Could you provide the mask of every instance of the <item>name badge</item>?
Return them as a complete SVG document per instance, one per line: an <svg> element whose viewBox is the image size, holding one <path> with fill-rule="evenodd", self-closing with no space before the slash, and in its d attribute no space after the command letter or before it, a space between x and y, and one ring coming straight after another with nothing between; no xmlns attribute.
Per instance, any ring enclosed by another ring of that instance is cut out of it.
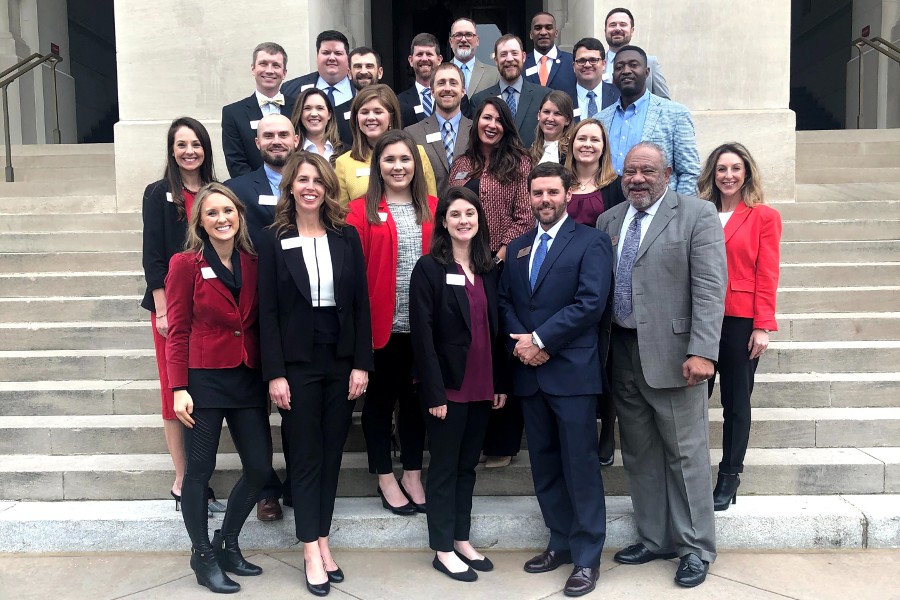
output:
<svg viewBox="0 0 900 600"><path fill-rule="evenodd" d="M281 240L281 245L283 250L287 250L296 248L301 247L301 237L289 237Z"/></svg>
<svg viewBox="0 0 900 600"><path fill-rule="evenodd" d="M582 117L581 116L581 113L580 108L574 108L573 111L573 117L578 118Z"/></svg>
<svg viewBox="0 0 900 600"><path fill-rule="evenodd" d="M302 92L313 87L313 84L306 84L301 86L300 91Z"/></svg>
<svg viewBox="0 0 900 600"><path fill-rule="evenodd" d="M468 172L458 172L454 178L456 180L461 180L465 179L468 175Z"/></svg>
<svg viewBox="0 0 900 600"><path fill-rule="evenodd" d="M538 73L539 67L536 65L525 70L525 76L529 76L534 75Z"/></svg>
<svg viewBox="0 0 900 600"><path fill-rule="evenodd" d="M388 217L388 213L386 212L378 212L378 215L381 221L382 222L386 222Z"/></svg>
<svg viewBox="0 0 900 600"><path fill-rule="evenodd" d="M343 114L343 116L344 120L348 121L350 120L352 115L352 111L348 111Z"/></svg>
<svg viewBox="0 0 900 600"><path fill-rule="evenodd" d="M249 123L252 130L257 130L258 128L258 126L259 120L253 120L249 122Z"/></svg>
<svg viewBox="0 0 900 600"><path fill-rule="evenodd" d="M422 105L415 105L413 109L415 114L420 114L424 113L424 107L423 109Z"/></svg>
<svg viewBox="0 0 900 600"><path fill-rule="evenodd" d="M358 168L356 171L356 176L359 177L366 177L370 176L370 169L369 167L365 167L363 168Z"/></svg>
<svg viewBox="0 0 900 600"><path fill-rule="evenodd" d="M434 132L425 136L425 143L432 143L441 141L442 137L440 132Z"/></svg>
<svg viewBox="0 0 900 600"><path fill-rule="evenodd" d="M217 278L217 276L211 267L201 267L201 274L204 279L212 279Z"/></svg>
<svg viewBox="0 0 900 600"><path fill-rule="evenodd" d="M522 248L517 254L516 258L519 258L526 257L530 256L531 250L531 246L527 246L529 247Z"/></svg>
<svg viewBox="0 0 900 600"><path fill-rule="evenodd" d="M465 276L461 274L446 274L446 283L449 285L461 286L465 286Z"/></svg>
<svg viewBox="0 0 900 600"><path fill-rule="evenodd" d="M175 201L171 192L166 192L166 201L171 203Z"/></svg>
<svg viewBox="0 0 900 600"><path fill-rule="evenodd" d="M259 195L258 200L259 205L269 205L273 206L277 205L278 197L273 195Z"/></svg>

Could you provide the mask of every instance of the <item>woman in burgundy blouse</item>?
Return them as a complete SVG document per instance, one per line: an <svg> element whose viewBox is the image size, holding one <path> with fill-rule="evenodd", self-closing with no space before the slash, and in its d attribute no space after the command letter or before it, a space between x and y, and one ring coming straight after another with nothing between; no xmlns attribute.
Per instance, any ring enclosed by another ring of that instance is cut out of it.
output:
<svg viewBox="0 0 900 600"><path fill-rule="evenodd" d="M573 177L572 198L567 209L568 215L578 222L594 228L598 216L613 206L625 200L621 185L621 181L613 169L607 132L601 123L595 119L585 119L577 125L571 135L569 144L572 150L566 156L565 165Z"/></svg>
<svg viewBox="0 0 900 600"><path fill-rule="evenodd" d="M469 541L472 499L479 456L492 408L502 408L506 400L502 375L505 358L493 352L498 331L497 298L497 273L489 249L486 215L477 195L467 188L453 188L438 202L430 253L419 259L410 279L410 318L412 345L420 399L427 412L425 417L431 457L426 493L429 510L427 514L430 547L435 551L434 568L459 581L473 581L478 578L474 570L491 571L492 562L476 551Z"/></svg>

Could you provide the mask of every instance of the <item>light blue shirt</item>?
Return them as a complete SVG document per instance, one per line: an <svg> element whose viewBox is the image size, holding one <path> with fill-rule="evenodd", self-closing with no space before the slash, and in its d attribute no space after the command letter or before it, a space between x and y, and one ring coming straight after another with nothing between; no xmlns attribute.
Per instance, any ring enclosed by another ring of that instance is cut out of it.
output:
<svg viewBox="0 0 900 600"><path fill-rule="evenodd" d="M474 59L469 61L468 63L464 63L454 58L452 62L461 70L464 76L465 80L464 85L468 93L471 78L472 74L472 68L471 64L474 64Z"/></svg>
<svg viewBox="0 0 900 600"><path fill-rule="evenodd" d="M264 171L266 175L273 195L278 197L280 192L279 187L282 179L282 175L272 169L269 165L264 163L263 165Z"/></svg>
<svg viewBox="0 0 900 600"><path fill-rule="evenodd" d="M443 140L444 130L443 132L444 123L449 121L453 130L453 149L454 159L456 156L456 142L458 138L459 130L459 126L461 119L461 112L457 111L456 115L449 120L445 119L435 110L434 114L437 120L439 127L439 131L441 135L441 141L443 144Z"/></svg>
<svg viewBox="0 0 900 600"><path fill-rule="evenodd" d="M589 90L583 87L579 84L576 84L577 100L577 107L580 112L578 116L579 120L585 120L589 117L588 112L588 106L589 102L587 95L589 91L593 91L595 95L594 101L595 100L597 111L594 116L594 118L598 118L599 114L603 107L602 104L602 98L603 84L601 80L595 89Z"/></svg>
<svg viewBox="0 0 900 600"><path fill-rule="evenodd" d="M616 52L610 49L607 49L606 56L606 66L602 80L612 84L612 80L614 68L614 63Z"/></svg>
<svg viewBox="0 0 900 600"><path fill-rule="evenodd" d="M352 89L349 77L345 76L342 80L338 82L333 86L336 89L333 93L335 100L335 107L353 99ZM320 75L315 87L326 92L330 86Z"/></svg>
<svg viewBox="0 0 900 600"><path fill-rule="evenodd" d="M639 99L625 109L622 108L622 98L616 103L609 131L611 154L614 169L618 175L622 175L625 157L632 147L642 141L643 130L649 104L650 93L648 89Z"/></svg>

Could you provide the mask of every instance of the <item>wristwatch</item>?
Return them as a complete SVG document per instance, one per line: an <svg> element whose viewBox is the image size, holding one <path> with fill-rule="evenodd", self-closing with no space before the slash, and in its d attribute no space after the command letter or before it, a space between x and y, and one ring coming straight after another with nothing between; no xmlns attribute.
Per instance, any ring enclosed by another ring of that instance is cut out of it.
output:
<svg viewBox="0 0 900 600"><path fill-rule="evenodd" d="M540 348L540 346L538 342L538 339L535 333L533 332L531 335L532 344Z"/></svg>

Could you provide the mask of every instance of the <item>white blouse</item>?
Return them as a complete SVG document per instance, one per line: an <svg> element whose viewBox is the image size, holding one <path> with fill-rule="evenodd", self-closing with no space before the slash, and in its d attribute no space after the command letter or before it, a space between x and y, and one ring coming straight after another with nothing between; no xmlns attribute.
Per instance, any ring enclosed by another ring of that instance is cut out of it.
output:
<svg viewBox="0 0 900 600"><path fill-rule="evenodd" d="M544 152L538 163L550 162L559 163L559 141L544 141Z"/></svg>
<svg viewBox="0 0 900 600"><path fill-rule="evenodd" d="M734 211L729 211L727 212L719 212L719 216L721 223L723 227L724 228Z"/></svg>
<svg viewBox="0 0 900 600"><path fill-rule="evenodd" d="M336 306L334 290L334 280L332 263L327 236L311 237L300 235L300 246L309 277L311 297L313 307L332 307Z"/></svg>

